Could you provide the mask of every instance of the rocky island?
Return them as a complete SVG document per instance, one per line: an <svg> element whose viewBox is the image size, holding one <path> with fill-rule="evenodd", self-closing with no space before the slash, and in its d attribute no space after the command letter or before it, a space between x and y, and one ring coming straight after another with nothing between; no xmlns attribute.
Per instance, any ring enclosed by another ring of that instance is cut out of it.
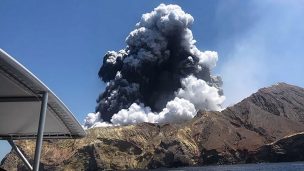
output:
<svg viewBox="0 0 304 171"><path fill-rule="evenodd" d="M220 112L206 111L199 111L192 120L179 124L160 124L144 123L126 126L104 127L88 129L86 138L75 140L49 140L44 142L43 146L41 170L102 170L149 169L164 167L197 166L215 164L228 164L262 162L300 161L304 159L304 89L299 87L283 83L279 83L270 87L263 88L240 102ZM1 162L1 168L8 170L22 170L26 168L12 150ZM20 148L32 161L34 153L34 141L25 140L16 142Z"/></svg>

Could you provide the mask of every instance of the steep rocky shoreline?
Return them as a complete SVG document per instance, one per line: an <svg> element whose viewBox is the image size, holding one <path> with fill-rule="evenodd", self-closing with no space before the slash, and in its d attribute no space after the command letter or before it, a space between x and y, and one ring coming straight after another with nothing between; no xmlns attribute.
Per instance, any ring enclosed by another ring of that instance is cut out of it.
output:
<svg viewBox="0 0 304 171"><path fill-rule="evenodd" d="M193 166L198 165L237 163L260 162L296 161L304 159L303 152L304 138L304 134L299 132L304 132L304 89L283 83L266 88L261 89L249 97L239 103L220 112L204 112L200 111L195 118L190 121L180 124L166 124L160 125L148 123L127 126L89 129L87 138L76 140L55 140L45 141L42 154L42 163L41 167L45 170L93 170L112 169L116 170L129 169L141 169L165 167ZM24 169L23 163L18 159L12 150L1 162L1 167L8 170ZM16 143L28 157L32 159L34 152L34 145L33 141L20 141Z"/></svg>
<svg viewBox="0 0 304 171"><path fill-rule="evenodd" d="M287 136L279 140L269 144L267 144L261 147L255 152L251 154L248 157L248 162L286 162L303 161L304 159L304 132L300 132L302 133L298 133L291 135Z"/></svg>

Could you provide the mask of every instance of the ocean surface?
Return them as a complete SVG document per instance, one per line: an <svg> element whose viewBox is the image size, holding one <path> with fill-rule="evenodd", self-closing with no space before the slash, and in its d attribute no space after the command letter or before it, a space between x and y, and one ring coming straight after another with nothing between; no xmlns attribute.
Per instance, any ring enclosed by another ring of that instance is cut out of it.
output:
<svg viewBox="0 0 304 171"><path fill-rule="evenodd" d="M248 164L228 165L208 166L198 167L194 167L176 168L157 169L155 170L162 171L168 171L166 170L173 171L304 171L304 162L289 162L287 163L268 163L252 164Z"/></svg>

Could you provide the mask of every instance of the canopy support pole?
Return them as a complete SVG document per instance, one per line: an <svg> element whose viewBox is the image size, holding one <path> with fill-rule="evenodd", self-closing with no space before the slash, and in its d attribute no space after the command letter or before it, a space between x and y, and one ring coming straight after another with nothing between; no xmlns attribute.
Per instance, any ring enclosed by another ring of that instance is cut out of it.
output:
<svg viewBox="0 0 304 171"><path fill-rule="evenodd" d="M24 163L29 170L33 170L32 166L30 164L19 148L17 147L13 141L14 140L9 139L7 140L8 142L17 154L19 157Z"/></svg>
<svg viewBox="0 0 304 171"><path fill-rule="evenodd" d="M48 100L48 92L43 92L41 107L40 114L38 129L38 131L36 143L35 153L33 169L34 171L38 171L39 169L40 162L41 150L42 145L43 141L43 136L45 124L46 113Z"/></svg>

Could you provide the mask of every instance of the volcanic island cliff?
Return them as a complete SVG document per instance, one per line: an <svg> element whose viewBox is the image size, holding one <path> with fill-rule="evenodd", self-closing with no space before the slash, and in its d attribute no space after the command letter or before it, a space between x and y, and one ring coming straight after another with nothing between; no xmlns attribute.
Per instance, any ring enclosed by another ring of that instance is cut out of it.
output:
<svg viewBox="0 0 304 171"><path fill-rule="evenodd" d="M43 147L41 169L46 170L100 170L111 169L115 170L134 169L148 169L164 167L197 166L215 164L227 164L261 162L304 161L304 89L299 87L284 83L280 83L269 87L263 88L240 102L220 112L204 111L199 111L192 120L179 124L160 124L144 123L131 125L88 129L86 138L75 140L50 140L44 142ZM26 168L13 150L1 161L1 168L8 170L22 170ZM18 146L32 162L34 153L34 141L17 141Z"/></svg>

